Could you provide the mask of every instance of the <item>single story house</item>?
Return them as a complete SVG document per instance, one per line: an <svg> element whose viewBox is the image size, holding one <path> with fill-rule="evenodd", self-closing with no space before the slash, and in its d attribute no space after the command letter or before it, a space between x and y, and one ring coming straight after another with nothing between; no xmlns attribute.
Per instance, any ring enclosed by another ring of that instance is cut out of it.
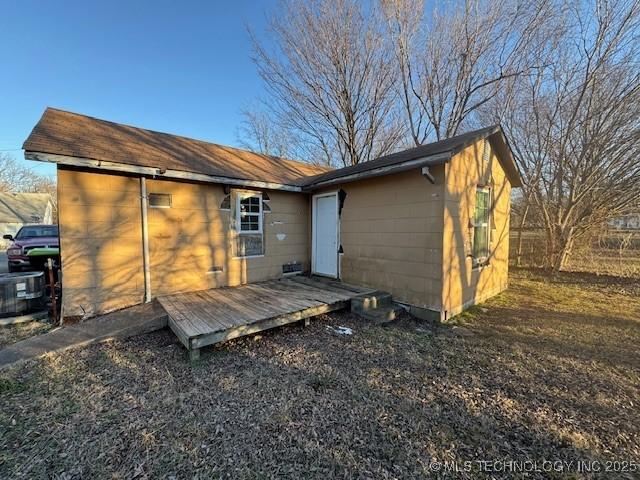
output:
<svg viewBox="0 0 640 480"><path fill-rule="evenodd" d="M14 236L23 225L30 224L50 224L53 220L53 207L50 195L45 193L14 193L0 192L0 243L0 247L8 246L10 242L2 239L2 236L9 234Z"/></svg>
<svg viewBox="0 0 640 480"><path fill-rule="evenodd" d="M48 107L24 144L26 159L57 163L59 221L63 278L63 314L67 316L92 315L140 303L161 295L263 281L304 271L390 292L396 301L406 305L419 317L445 319L507 288L510 191L522 183L501 127L493 126L341 169L332 169L101 120Z"/></svg>

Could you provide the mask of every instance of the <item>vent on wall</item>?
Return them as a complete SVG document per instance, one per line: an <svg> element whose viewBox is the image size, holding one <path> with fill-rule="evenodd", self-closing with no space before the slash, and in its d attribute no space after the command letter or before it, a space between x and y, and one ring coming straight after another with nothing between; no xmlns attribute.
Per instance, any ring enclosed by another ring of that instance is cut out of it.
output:
<svg viewBox="0 0 640 480"><path fill-rule="evenodd" d="M153 208L171 208L172 204L172 198L171 194L157 193L149 193L148 198L149 206Z"/></svg>
<svg viewBox="0 0 640 480"><path fill-rule="evenodd" d="M293 262L295 263L283 264L282 267L282 272L283 274L292 273L301 273L302 271L302 264L298 262Z"/></svg>

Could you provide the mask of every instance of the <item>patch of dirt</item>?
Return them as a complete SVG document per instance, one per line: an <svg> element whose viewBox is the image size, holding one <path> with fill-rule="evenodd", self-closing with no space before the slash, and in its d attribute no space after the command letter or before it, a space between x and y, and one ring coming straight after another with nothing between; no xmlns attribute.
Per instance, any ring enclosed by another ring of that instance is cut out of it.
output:
<svg viewBox="0 0 640 480"><path fill-rule="evenodd" d="M566 278L559 282L518 271L511 277L511 290L455 319L453 325L432 325L406 315L397 323L374 327L348 312L317 317L307 329L296 324L203 350L201 362L189 365L184 351L168 330L51 356L0 372L0 478L276 478L525 478L510 471L481 471L479 461L640 461L640 423L637 416L640 393L640 300L635 296ZM566 478L565 473L540 471L527 473L526 478ZM336 335L325 328L329 325L353 328L353 335ZM456 461L461 471L453 473L440 463Z"/></svg>

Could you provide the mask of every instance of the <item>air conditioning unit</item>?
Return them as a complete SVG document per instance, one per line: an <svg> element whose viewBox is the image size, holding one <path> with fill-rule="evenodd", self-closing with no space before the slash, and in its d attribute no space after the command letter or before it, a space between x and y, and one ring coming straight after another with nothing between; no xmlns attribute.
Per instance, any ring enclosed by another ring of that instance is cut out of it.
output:
<svg viewBox="0 0 640 480"><path fill-rule="evenodd" d="M0 317L15 316L36 308L42 307L45 290L45 285L44 272L27 272L23 273L16 273L0 274Z"/></svg>

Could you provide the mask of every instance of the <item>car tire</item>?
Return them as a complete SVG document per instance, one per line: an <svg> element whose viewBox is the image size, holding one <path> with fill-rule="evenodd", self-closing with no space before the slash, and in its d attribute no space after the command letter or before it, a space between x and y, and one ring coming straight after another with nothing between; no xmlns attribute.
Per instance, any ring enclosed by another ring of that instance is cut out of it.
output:
<svg viewBox="0 0 640 480"><path fill-rule="evenodd" d="M18 268L13 266L14 265L8 264L8 270L6 270L10 273L13 273L18 271Z"/></svg>

